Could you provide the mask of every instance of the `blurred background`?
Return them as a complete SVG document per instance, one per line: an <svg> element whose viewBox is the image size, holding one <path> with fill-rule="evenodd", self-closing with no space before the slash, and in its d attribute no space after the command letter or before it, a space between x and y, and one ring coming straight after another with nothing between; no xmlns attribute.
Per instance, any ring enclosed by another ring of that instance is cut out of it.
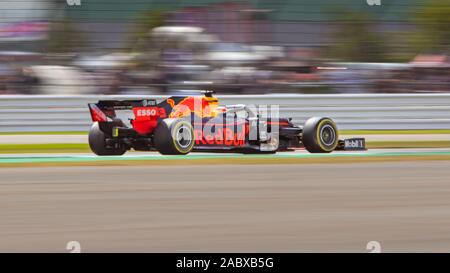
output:
<svg viewBox="0 0 450 273"><path fill-rule="evenodd" d="M313 94L334 93L379 93L450 92L450 63L449 59L450 31L450 4L448 0L345 0L337 1L315 0L249 0L243 1L209 0L18 0L6 1L0 0L0 94L167 94L179 90L212 89L222 94L307 93Z"/></svg>

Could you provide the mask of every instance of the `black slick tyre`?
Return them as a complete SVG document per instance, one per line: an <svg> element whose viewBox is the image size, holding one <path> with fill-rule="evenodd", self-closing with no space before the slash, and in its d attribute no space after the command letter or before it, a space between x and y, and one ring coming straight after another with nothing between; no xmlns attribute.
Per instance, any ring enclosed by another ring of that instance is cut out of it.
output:
<svg viewBox="0 0 450 273"><path fill-rule="evenodd" d="M338 144L338 132L336 124L330 118L314 117L307 120L304 125L302 133L302 142L307 151L311 153L329 153L335 150Z"/></svg>
<svg viewBox="0 0 450 273"><path fill-rule="evenodd" d="M124 147L116 148L111 148L106 146L106 137L105 133L100 130L98 122L95 122L92 126L89 132L88 138L89 146L93 153L100 156L115 156L122 155L128 150Z"/></svg>
<svg viewBox="0 0 450 273"><path fill-rule="evenodd" d="M181 119L176 119L168 118L161 121L158 125L154 132L154 136L153 138L155 147L161 154L168 155L183 155L187 154L192 151L195 142L194 137L194 131L191 123L185 120Z"/></svg>

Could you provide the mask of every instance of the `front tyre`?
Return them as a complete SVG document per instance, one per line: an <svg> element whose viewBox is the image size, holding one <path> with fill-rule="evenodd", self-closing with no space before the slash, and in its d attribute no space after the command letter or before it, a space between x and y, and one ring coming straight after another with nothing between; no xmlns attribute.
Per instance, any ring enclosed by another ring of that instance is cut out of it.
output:
<svg viewBox="0 0 450 273"><path fill-rule="evenodd" d="M156 148L161 154L170 155L183 155L187 154L193 150L194 144L194 131L192 126L190 122L180 119L176 119L168 118L163 120L162 120L155 130L154 137L154 144Z"/></svg>
<svg viewBox="0 0 450 273"><path fill-rule="evenodd" d="M329 153L336 149L338 142L338 133L336 125L330 118L313 117L307 120L303 128L302 137L302 142L305 148L311 153Z"/></svg>
<svg viewBox="0 0 450 273"><path fill-rule="evenodd" d="M98 122L95 122L92 126L89 132L88 139L90 148L96 155L103 156L115 156L122 155L128 150L124 147L117 148L113 148L107 147L106 142L106 136L104 132L100 130Z"/></svg>

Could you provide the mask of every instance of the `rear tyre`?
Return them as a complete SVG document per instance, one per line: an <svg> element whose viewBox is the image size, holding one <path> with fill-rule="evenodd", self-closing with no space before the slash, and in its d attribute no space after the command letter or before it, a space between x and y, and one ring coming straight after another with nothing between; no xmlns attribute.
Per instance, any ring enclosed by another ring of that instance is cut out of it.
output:
<svg viewBox="0 0 450 273"><path fill-rule="evenodd" d="M88 139L90 148L96 155L103 156L115 156L122 155L128 150L124 147L118 148L110 148L106 146L106 137L105 133L100 130L98 122L95 122L90 129Z"/></svg>
<svg viewBox="0 0 450 273"><path fill-rule="evenodd" d="M183 155L187 154L193 150L194 144L194 131L192 126L190 122L180 119L176 119L168 118L161 121L155 130L154 137L154 141L155 147L161 154L170 155Z"/></svg>
<svg viewBox="0 0 450 273"><path fill-rule="evenodd" d="M303 128L302 137L302 142L305 148L311 153L329 153L336 149L338 142L338 133L336 125L330 118L313 117L307 120Z"/></svg>

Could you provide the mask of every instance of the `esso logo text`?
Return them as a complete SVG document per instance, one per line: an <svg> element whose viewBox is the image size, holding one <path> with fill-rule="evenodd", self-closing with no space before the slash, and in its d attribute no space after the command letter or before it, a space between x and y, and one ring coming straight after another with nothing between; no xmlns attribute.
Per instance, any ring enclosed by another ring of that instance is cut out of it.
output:
<svg viewBox="0 0 450 273"><path fill-rule="evenodd" d="M140 117L153 116L157 115L157 110L155 109L139 109L136 111L136 115Z"/></svg>

